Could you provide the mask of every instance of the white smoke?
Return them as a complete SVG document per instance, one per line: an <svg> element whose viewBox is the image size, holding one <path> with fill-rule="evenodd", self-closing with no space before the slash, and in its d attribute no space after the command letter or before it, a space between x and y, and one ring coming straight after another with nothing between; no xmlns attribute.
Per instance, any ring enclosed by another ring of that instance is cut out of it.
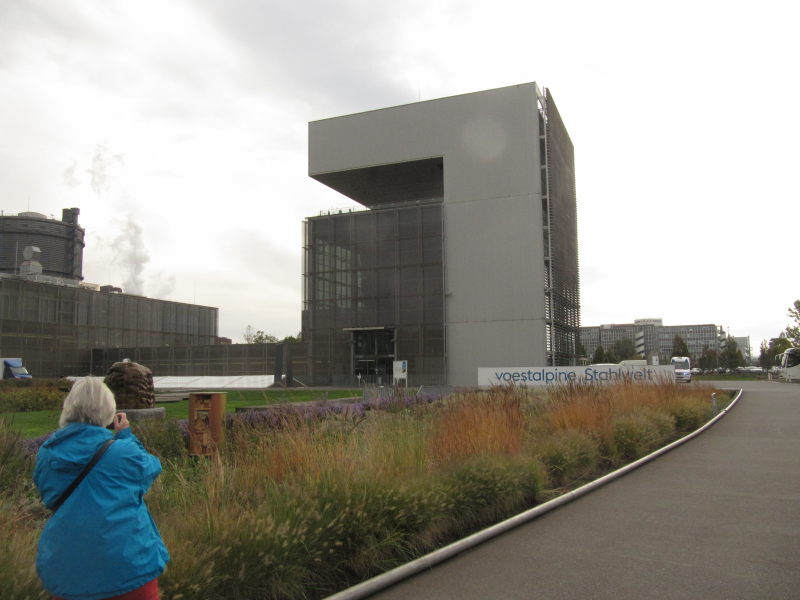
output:
<svg viewBox="0 0 800 600"><path fill-rule="evenodd" d="M73 160L71 164L63 171L63 178L65 185L71 188L76 188L82 183L77 174L77 161Z"/></svg>
<svg viewBox="0 0 800 600"><path fill-rule="evenodd" d="M145 265L150 259L142 238L142 229L134 220L133 216L129 213L126 220L122 225L121 232L114 240L112 246L114 254L113 262L127 273L126 279L122 282L123 291L131 294L144 295L144 281L142 275Z"/></svg>
<svg viewBox="0 0 800 600"><path fill-rule="evenodd" d="M175 290L176 284L176 277L173 275L166 275L161 272L156 272L151 275L148 287L151 296L155 298L166 299Z"/></svg>
<svg viewBox="0 0 800 600"><path fill-rule="evenodd" d="M63 171L64 184L69 187L76 188L87 182L94 194L104 201L107 207L116 212L117 216L122 215L121 220L113 219L119 223L119 233L111 240L111 262L118 270L119 278L123 280L121 286L126 293L144 295L145 280L144 275L145 265L151 260L144 241L143 230L130 210L135 204L129 197L125 183L125 155L114 151L106 144L97 144L91 155L85 155L81 160L73 160ZM159 297L170 294L175 289L175 277L158 273L155 277L155 288ZM103 245L101 232L94 232L94 238Z"/></svg>
<svg viewBox="0 0 800 600"><path fill-rule="evenodd" d="M102 144L98 144L92 157L91 161L91 165L87 172L90 176L90 182L92 190L99 195L107 194L111 188L111 182L114 176L115 169L124 165L124 155L114 153L106 146Z"/></svg>

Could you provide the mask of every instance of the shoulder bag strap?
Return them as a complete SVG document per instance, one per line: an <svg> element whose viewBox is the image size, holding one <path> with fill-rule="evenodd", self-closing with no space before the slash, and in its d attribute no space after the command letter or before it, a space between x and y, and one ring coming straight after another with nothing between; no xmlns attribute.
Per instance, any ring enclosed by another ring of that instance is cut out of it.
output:
<svg viewBox="0 0 800 600"><path fill-rule="evenodd" d="M62 494L49 508L54 513L72 493L95 465L108 448L115 440L113 437L104 443L97 451L78 476Z"/></svg>

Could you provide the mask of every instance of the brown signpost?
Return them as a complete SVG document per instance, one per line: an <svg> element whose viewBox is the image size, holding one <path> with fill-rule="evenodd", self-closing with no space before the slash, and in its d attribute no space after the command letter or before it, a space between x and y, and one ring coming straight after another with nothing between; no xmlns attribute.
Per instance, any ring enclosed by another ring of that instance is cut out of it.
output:
<svg viewBox="0 0 800 600"><path fill-rule="evenodd" d="M209 456L215 454L224 438L224 430L223 423L226 401L226 394L219 392L211 393L191 393L189 397L189 413L188 417L189 435L189 454L197 456Z"/></svg>

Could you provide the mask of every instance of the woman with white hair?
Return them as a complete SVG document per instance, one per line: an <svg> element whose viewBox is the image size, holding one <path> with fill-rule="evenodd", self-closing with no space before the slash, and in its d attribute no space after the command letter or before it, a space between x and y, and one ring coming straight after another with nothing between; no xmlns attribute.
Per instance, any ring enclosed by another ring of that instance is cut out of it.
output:
<svg viewBox="0 0 800 600"><path fill-rule="evenodd" d="M100 378L87 377L76 381L64 402L58 431L42 445L37 456L34 479L45 505L55 512L45 526L39 542L36 567L44 588L58 600L158 600L157 577L162 573L169 558L167 550L142 498L161 471L160 460L147 452L131 431L125 413L117 413L113 395ZM114 434L106 427L113 425Z"/></svg>

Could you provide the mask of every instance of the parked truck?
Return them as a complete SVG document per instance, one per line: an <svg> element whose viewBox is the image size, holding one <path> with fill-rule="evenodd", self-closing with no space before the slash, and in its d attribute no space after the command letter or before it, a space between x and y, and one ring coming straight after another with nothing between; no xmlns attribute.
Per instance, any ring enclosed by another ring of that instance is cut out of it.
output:
<svg viewBox="0 0 800 600"><path fill-rule="evenodd" d="M2 379L29 379L33 377L27 370L23 364L22 358L0 358L2 366Z"/></svg>

